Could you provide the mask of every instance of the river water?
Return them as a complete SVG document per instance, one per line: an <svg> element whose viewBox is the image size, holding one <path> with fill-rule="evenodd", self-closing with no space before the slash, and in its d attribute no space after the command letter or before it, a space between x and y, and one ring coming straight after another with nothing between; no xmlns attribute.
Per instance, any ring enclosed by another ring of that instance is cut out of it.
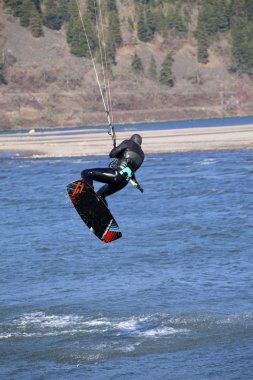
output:
<svg viewBox="0 0 253 380"><path fill-rule="evenodd" d="M109 198L109 205L123 232L122 238L108 245L101 243L84 225L68 199L65 188L66 183L78 178L82 169L108 165L107 157L51 159L0 159L1 210L0 232L1 236L0 321L0 379L46 379L94 379L99 380L125 379L171 379L175 380L218 379L251 379L253 358L253 284L252 248L253 206L253 155L251 151L221 152L185 153L148 155L137 176L144 189L143 195L130 185L122 191Z"/></svg>

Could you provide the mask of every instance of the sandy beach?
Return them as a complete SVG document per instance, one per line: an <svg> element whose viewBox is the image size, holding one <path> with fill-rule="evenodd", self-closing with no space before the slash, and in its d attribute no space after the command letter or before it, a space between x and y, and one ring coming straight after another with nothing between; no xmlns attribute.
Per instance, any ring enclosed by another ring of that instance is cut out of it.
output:
<svg viewBox="0 0 253 380"><path fill-rule="evenodd" d="M98 155L107 155L112 147L111 137L107 133L107 128L104 131L95 128L88 130L78 129L80 130L48 131L40 132L32 131L25 133L10 133L0 134L0 153L18 153L28 157L40 158L47 157L68 157ZM140 131L143 138L143 148L146 153L165 153L216 150L240 150L253 149L253 125L240 125L236 126L214 127L150 131ZM138 126L134 126L134 131L117 132L117 144L129 137L134 133L138 133Z"/></svg>

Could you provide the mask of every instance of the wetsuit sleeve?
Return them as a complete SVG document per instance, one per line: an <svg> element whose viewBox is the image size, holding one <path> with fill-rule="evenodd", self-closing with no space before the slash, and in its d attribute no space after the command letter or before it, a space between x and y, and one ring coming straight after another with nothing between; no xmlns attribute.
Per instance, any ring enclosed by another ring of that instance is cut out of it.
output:
<svg viewBox="0 0 253 380"><path fill-rule="evenodd" d="M128 147L127 140L124 140L121 144L114 148L113 148L109 154L109 157L112 158L118 157L121 153L122 151Z"/></svg>

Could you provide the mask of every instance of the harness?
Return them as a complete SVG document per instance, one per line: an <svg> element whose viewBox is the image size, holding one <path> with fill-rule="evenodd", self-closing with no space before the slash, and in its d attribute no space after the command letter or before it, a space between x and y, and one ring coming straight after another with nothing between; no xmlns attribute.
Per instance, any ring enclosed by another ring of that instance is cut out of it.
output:
<svg viewBox="0 0 253 380"><path fill-rule="evenodd" d="M115 170L128 181L131 179L134 173L130 167L125 163L118 164L118 160L117 159L113 161L112 161L109 166Z"/></svg>
<svg viewBox="0 0 253 380"><path fill-rule="evenodd" d="M120 170L118 170L119 174L125 177L126 180L128 181L132 178L133 172L128 166L124 167L120 167Z"/></svg>

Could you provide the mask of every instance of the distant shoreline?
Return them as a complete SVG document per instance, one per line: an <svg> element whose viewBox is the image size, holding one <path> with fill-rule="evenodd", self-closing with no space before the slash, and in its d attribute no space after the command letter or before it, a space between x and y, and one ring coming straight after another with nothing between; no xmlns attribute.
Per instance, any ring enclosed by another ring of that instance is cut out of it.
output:
<svg viewBox="0 0 253 380"><path fill-rule="evenodd" d="M238 116L233 116L204 118L184 119L167 120L145 121L118 123L114 124L116 130L137 129L147 130L172 129L176 129L208 127L221 127L232 126L249 125L253 124L253 113L252 115ZM7 134L28 133L31 131L47 133L47 132L54 133L75 133L76 131L91 132L102 132L108 129L108 126L104 123L97 123L95 124L91 124L75 126L66 126L51 128L53 127L39 127L20 129L0 130L0 136Z"/></svg>
<svg viewBox="0 0 253 380"><path fill-rule="evenodd" d="M143 138L143 148L146 153L167 153L218 150L253 150L253 124L211 127L182 128L176 129L138 130L138 124L135 124L134 130L117 131L117 142L118 144L123 140L130 137L132 133L140 132ZM76 129L73 134L68 128L60 131L48 130L41 132L33 131L25 133L8 133L0 134L0 157L4 155L19 155L23 157L43 158L50 157L73 157L103 155L107 155L112 147L112 142L111 138L106 131L102 133L93 129Z"/></svg>

